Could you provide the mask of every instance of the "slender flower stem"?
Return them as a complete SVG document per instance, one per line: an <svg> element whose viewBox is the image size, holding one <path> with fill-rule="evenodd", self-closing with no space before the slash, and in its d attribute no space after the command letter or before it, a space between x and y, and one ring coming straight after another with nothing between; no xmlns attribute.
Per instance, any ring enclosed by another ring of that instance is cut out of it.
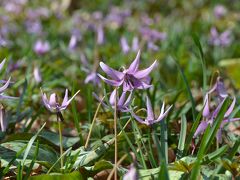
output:
<svg viewBox="0 0 240 180"><path fill-rule="evenodd" d="M117 102L118 92L116 87L115 105L114 118L114 129L115 145L115 167L114 180L117 180L117 164L118 160L117 155L118 154L117 151L118 150L117 147Z"/></svg>
<svg viewBox="0 0 240 180"><path fill-rule="evenodd" d="M89 142L93 127L94 124L96 120L97 115L101 106L102 102L105 97L104 96L101 100L101 101L98 106L95 113L91 126L88 134L86 142L84 148L85 146L85 150L88 146Z"/></svg>
<svg viewBox="0 0 240 180"><path fill-rule="evenodd" d="M61 122L59 118L59 115L57 114L58 128L59 132L59 136L60 150L60 158L62 156L63 152L62 137L62 133ZM60 161L61 165L61 170L63 167L63 159L62 157Z"/></svg>

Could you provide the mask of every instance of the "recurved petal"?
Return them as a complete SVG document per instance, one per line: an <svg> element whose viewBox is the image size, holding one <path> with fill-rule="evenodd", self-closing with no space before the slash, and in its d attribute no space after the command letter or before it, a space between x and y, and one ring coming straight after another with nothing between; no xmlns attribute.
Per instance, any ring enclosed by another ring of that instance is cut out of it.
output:
<svg viewBox="0 0 240 180"><path fill-rule="evenodd" d="M225 118L229 116L232 112L234 108L236 102L236 98L234 97L232 102L230 106L224 115Z"/></svg>
<svg viewBox="0 0 240 180"><path fill-rule="evenodd" d="M172 107L172 104L163 114L161 113L157 119L156 122L158 122L164 119L165 118Z"/></svg>
<svg viewBox="0 0 240 180"><path fill-rule="evenodd" d="M130 105L132 98L132 91L131 91L128 97L123 106L126 107L128 107Z"/></svg>
<svg viewBox="0 0 240 180"><path fill-rule="evenodd" d="M140 79L144 78L150 74L150 73L155 67L157 63L157 60L155 60L153 64L149 67L148 68L143 70L138 71L133 75L137 78Z"/></svg>
<svg viewBox="0 0 240 180"><path fill-rule="evenodd" d="M141 51L139 50L135 59L130 65L128 69L127 68L127 72L130 74L133 74L138 70L140 58Z"/></svg>
<svg viewBox="0 0 240 180"><path fill-rule="evenodd" d="M56 94L54 93L50 95L49 101L49 105L53 107L55 107L57 103L56 98Z"/></svg>
<svg viewBox="0 0 240 180"><path fill-rule="evenodd" d="M111 94L109 99L109 103L113 106L115 106L116 94L117 92L115 88L114 90Z"/></svg>
<svg viewBox="0 0 240 180"><path fill-rule="evenodd" d="M79 89L66 103L65 102L66 106L68 106L70 103L76 96L80 91Z"/></svg>
<svg viewBox="0 0 240 180"><path fill-rule="evenodd" d="M127 92L125 91L126 92L123 91L118 101L118 106L123 106L125 102Z"/></svg>
<svg viewBox="0 0 240 180"><path fill-rule="evenodd" d="M147 96L146 100L147 98L146 102L147 114L147 119L152 120L154 120L155 116L154 118L154 113L152 107L151 102L148 96Z"/></svg>
<svg viewBox="0 0 240 180"><path fill-rule="evenodd" d="M6 59L4 59L0 64L0 71L2 69L5 63Z"/></svg>
<svg viewBox="0 0 240 180"><path fill-rule="evenodd" d="M140 89L147 89L153 86L145 83L146 82L141 82L141 85L135 88Z"/></svg>
<svg viewBox="0 0 240 180"><path fill-rule="evenodd" d="M146 122L138 116L132 111L131 110L131 114L139 123L146 124Z"/></svg>
<svg viewBox="0 0 240 180"><path fill-rule="evenodd" d="M68 99L68 89L65 90L65 95L63 101L62 102L62 106L67 106L68 104L67 105Z"/></svg>
<svg viewBox="0 0 240 180"><path fill-rule="evenodd" d="M121 72L113 69L105 64L106 63L100 62L100 66L102 69L107 75L108 76L115 80L121 80L124 76L125 75Z"/></svg>
<svg viewBox="0 0 240 180"><path fill-rule="evenodd" d="M119 86L123 83L123 81L111 80L108 79L99 74L98 75L103 81L112 86L118 87Z"/></svg>
<svg viewBox="0 0 240 180"><path fill-rule="evenodd" d="M209 104L209 94L207 93L204 100L204 105L203 112L202 113L203 117L209 117L210 113Z"/></svg>
<svg viewBox="0 0 240 180"><path fill-rule="evenodd" d="M0 94L0 99L10 99L14 100L18 99L18 97L14 97L2 94Z"/></svg>
<svg viewBox="0 0 240 180"><path fill-rule="evenodd" d="M209 123L205 121L201 121L201 122L198 127L194 134L194 137L198 136L200 134L207 128L208 124Z"/></svg>
<svg viewBox="0 0 240 180"><path fill-rule="evenodd" d="M7 90L7 88L9 85L11 78L11 76L6 83L1 87L0 88L0 93L2 93L6 88Z"/></svg>

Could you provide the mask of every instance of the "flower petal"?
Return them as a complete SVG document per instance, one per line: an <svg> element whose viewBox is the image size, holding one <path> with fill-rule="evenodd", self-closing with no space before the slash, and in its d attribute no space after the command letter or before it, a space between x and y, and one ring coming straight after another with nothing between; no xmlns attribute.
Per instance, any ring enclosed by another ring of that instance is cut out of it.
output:
<svg viewBox="0 0 240 180"><path fill-rule="evenodd" d="M136 89L147 89L153 86L148 84L147 84L144 82L142 82L140 86L136 87Z"/></svg>
<svg viewBox="0 0 240 180"><path fill-rule="evenodd" d="M4 59L0 64L0 71L2 69L5 63L6 59Z"/></svg>
<svg viewBox="0 0 240 180"><path fill-rule="evenodd" d="M157 60L155 60L153 64L149 67L148 68L143 70L138 71L133 75L137 78L140 79L144 78L149 75L149 74L155 67L157 63Z"/></svg>
<svg viewBox="0 0 240 180"><path fill-rule="evenodd" d="M138 116L132 111L131 110L131 114L139 123L146 124L146 122Z"/></svg>
<svg viewBox="0 0 240 180"><path fill-rule="evenodd" d="M80 91L79 89L67 102L66 105L67 107L70 103Z"/></svg>
<svg viewBox="0 0 240 180"><path fill-rule="evenodd" d="M116 96L117 92L115 88L114 90L111 94L109 100L109 102L114 108L115 104Z"/></svg>
<svg viewBox="0 0 240 180"><path fill-rule="evenodd" d="M112 86L116 86L116 87L120 86L123 82L124 81L111 80L107 79L101 75L99 73L98 75L102 80L108 84L110 84Z"/></svg>
<svg viewBox="0 0 240 180"><path fill-rule="evenodd" d="M11 78L11 76L6 83L1 87L0 88L0 93L2 93L6 88L7 90L7 88L9 85Z"/></svg>
<svg viewBox="0 0 240 180"><path fill-rule="evenodd" d="M201 121L201 122L198 127L194 134L194 137L198 136L198 135L204 131L205 131L205 130L208 126L209 123L206 121Z"/></svg>
<svg viewBox="0 0 240 180"><path fill-rule="evenodd" d="M68 104L67 105L68 99L68 89L65 90L65 95L63 101L62 102L62 106L67 106Z"/></svg>
<svg viewBox="0 0 240 180"><path fill-rule="evenodd" d="M118 101L118 106L123 106L124 104L127 92L125 91L126 92L123 91L121 96L120 97Z"/></svg>
<svg viewBox="0 0 240 180"><path fill-rule="evenodd" d="M151 102L148 96L147 97L146 103L147 113L147 118L146 119L150 120L154 120L155 116L154 118L154 115L152 107Z"/></svg>
<svg viewBox="0 0 240 180"><path fill-rule="evenodd" d="M50 95L49 101L49 105L55 107L57 103L56 98L56 94L54 93Z"/></svg>
<svg viewBox="0 0 240 180"><path fill-rule="evenodd" d="M204 107L202 113L203 117L209 117L210 113L209 104L209 94L207 93L204 100Z"/></svg>
<svg viewBox="0 0 240 180"><path fill-rule="evenodd" d="M124 76L124 74L122 73L123 72L117 71L108 66L104 63L102 62L100 62L100 66L102 69L107 75L108 76L115 80L121 80Z"/></svg>
<svg viewBox="0 0 240 180"><path fill-rule="evenodd" d="M225 118L229 116L232 112L234 108L236 102L236 98L234 96L232 103L224 115Z"/></svg>
<svg viewBox="0 0 240 180"><path fill-rule="evenodd" d="M164 119L165 118L172 107L172 104L163 114L161 113L155 122L158 122Z"/></svg>
<svg viewBox="0 0 240 180"><path fill-rule="evenodd" d="M127 71L129 74L133 74L138 70L140 58L141 51L139 50L135 59L131 64L127 70Z"/></svg>

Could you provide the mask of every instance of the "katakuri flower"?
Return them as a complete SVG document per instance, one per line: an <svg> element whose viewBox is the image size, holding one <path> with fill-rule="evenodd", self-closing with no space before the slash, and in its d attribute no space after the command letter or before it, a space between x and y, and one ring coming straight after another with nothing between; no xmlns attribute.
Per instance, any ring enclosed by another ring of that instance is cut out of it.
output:
<svg viewBox="0 0 240 180"><path fill-rule="evenodd" d="M212 126L221 108L227 97L229 97L222 81L220 77L218 77L217 80L212 89L211 89L207 92L205 97L204 100L204 106L202 114L205 119L201 121L195 133L194 132L194 137L198 136L198 135L203 133L208 126L208 125ZM234 108L236 102L236 98L234 97L231 104L230 105L224 115L224 118L217 133L216 137L219 143L220 142L221 144L222 140L222 130L223 128L227 123L240 120L240 118L230 118L230 116ZM209 100L210 94L214 94L212 93L216 93L217 97L217 101L216 104L218 104L216 108L212 108L211 109ZM210 110L213 109L212 111Z"/></svg>
<svg viewBox="0 0 240 180"><path fill-rule="evenodd" d="M214 16L217 18L221 18L226 15L227 11L225 7L222 5L216 5L214 8Z"/></svg>
<svg viewBox="0 0 240 180"><path fill-rule="evenodd" d="M219 46L226 47L230 45L232 43L231 32L230 30L227 30L221 33L220 34L214 26L213 28L211 28L210 34L209 43L215 46Z"/></svg>
<svg viewBox="0 0 240 180"><path fill-rule="evenodd" d="M132 41L132 46L130 47L128 43L126 38L125 37L121 37L120 41L122 50L123 53L126 54L131 51L134 52L136 52L139 48L139 41L137 37L134 37Z"/></svg>
<svg viewBox="0 0 240 180"><path fill-rule="evenodd" d="M172 107L172 105L164 112L165 105L163 102L163 105L162 105L160 114L158 118L155 117L152 107L151 103L149 98L147 97L146 105L147 111L147 116L144 120L138 116L132 111L131 112L132 116L139 122L143 124L147 124L145 125L150 126L154 124L159 122L165 118Z"/></svg>
<svg viewBox="0 0 240 180"><path fill-rule="evenodd" d="M13 97L5 95L4 96L4 92L8 87L11 82L10 83L11 78L11 76L7 81L3 80L0 81L0 83L6 83L1 87L0 88L0 99L15 99L18 97ZM6 60L4 59L0 64L0 71L2 69L4 65Z"/></svg>
<svg viewBox="0 0 240 180"><path fill-rule="evenodd" d="M42 55L46 53L50 50L50 46L48 42L46 40L45 42L40 40L39 40L35 43L34 48L35 53L39 54L37 55Z"/></svg>
<svg viewBox="0 0 240 180"><path fill-rule="evenodd" d="M129 171L123 176L123 180L138 180L138 173L136 168L134 164L135 163L131 164Z"/></svg>
<svg viewBox="0 0 240 180"><path fill-rule="evenodd" d="M151 87L152 85L149 84L149 76L148 76L152 70L153 70L157 63L156 59L153 64L149 67L146 69L142 70L138 70L140 62L140 50L139 50L135 59L131 64L128 69L124 69L122 72L113 69L102 62L100 62L100 66L105 73L112 79L108 79L99 74L99 76L102 80L111 85L117 87L123 85L123 91L131 91L135 89L146 89Z"/></svg>
<svg viewBox="0 0 240 180"><path fill-rule="evenodd" d="M124 93L123 91L121 95L119 99L119 96L117 96L117 110L123 112L128 112L130 111L129 106L131 102L132 98L132 93L131 91L129 95L128 96L127 98L127 92L125 91ZM115 89L111 94L109 99L109 103L114 110L115 107L116 94L117 90ZM101 102L104 107L109 108L108 104L100 100L100 98L95 94L93 94L96 99L100 102Z"/></svg>
<svg viewBox="0 0 240 180"><path fill-rule="evenodd" d="M42 92L41 91L42 95L42 100L45 107L50 111L54 113L58 113L66 109L67 107L70 103L80 91L79 89L69 100L68 97L68 91L66 88L65 93L65 95L61 105L58 101L57 97L58 96L54 93L51 94L49 100L48 99L46 94Z"/></svg>

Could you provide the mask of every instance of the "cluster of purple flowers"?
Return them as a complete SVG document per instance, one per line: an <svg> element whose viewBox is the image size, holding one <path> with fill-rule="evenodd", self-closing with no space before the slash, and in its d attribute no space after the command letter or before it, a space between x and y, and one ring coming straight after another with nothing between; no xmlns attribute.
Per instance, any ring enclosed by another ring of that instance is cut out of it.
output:
<svg viewBox="0 0 240 180"><path fill-rule="evenodd" d="M218 114L221 108L227 97L229 97L229 96L220 77L218 77L216 82L212 88L206 94L204 100L204 106L202 114L203 118L204 118L199 125L194 135L194 137L195 137L204 132L208 125L212 126L212 125ZM217 138L218 142L222 143L222 130L223 128L227 123L240 120L240 118L231 118L231 116L230 116L233 111L236 102L236 98L234 96L231 104L228 108L224 115L224 118L222 122L219 130L218 130L216 138ZM216 108L211 105L214 104L214 100L211 104L210 97L212 95L216 94L216 100L215 104L217 104Z"/></svg>
<svg viewBox="0 0 240 180"><path fill-rule="evenodd" d="M149 67L143 70L139 70L140 58L140 51L138 51L137 55L134 61L130 64L129 68L125 69L122 70L124 71L120 71L113 69L102 62L100 62L100 66L107 76L111 78L112 79L108 79L99 74L99 76L103 81L112 86L117 87L122 87L123 92L120 98L116 97L116 89L113 91L110 97L110 103L113 108L116 100L114 99L118 99L117 106L118 111L125 112L131 112L132 116L139 122L143 124L145 124L149 126L154 124L155 123L159 122L164 119L167 115L172 106L170 106L164 113L164 103L161 109L161 112L158 118L155 118L151 103L148 97L147 98L147 104L146 102L147 110L147 116L145 120L142 119L138 116L131 110L130 110L128 106L129 106L131 101L132 91L138 89L146 89L152 87L150 83L150 79L149 75L154 68L156 67L157 63L156 59L153 64ZM125 100L126 95L127 91L131 92L126 101ZM104 106L108 106L105 104L104 102Z"/></svg>

